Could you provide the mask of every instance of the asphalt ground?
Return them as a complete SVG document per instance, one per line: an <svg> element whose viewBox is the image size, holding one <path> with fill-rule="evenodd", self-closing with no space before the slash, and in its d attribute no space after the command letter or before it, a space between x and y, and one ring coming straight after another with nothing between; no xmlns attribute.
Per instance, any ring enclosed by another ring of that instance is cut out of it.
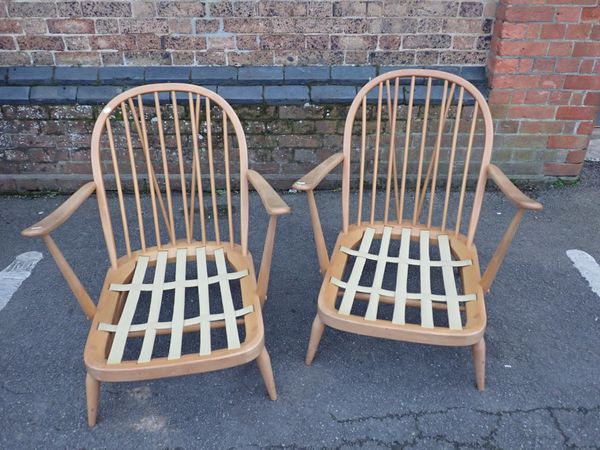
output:
<svg viewBox="0 0 600 450"><path fill-rule="evenodd" d="M476 391L469 349L429 346L375 339L326 329L312 368L303 363L321 279L318 270L305 195L283 194L294 213L281 219L276 240L268 299L264 311L266 342L272 362L280 399L270 402L255 364L204 374L146 382L103 384L97 427L90 429L86 425L83 350L89 325L41 241L21 238L18 231L34 222L64 201L61 196L0 197L0 269L8 266L18 254L36 249L45 255L0 314L0 448L476 448L600 448L600 300L564 253L571 248L585 251L600 261L600 163L588 163L579 184L542 189L529 193L545 204L544 212L527 214L486 301L488 314L487 341L487 390ZM54 236L90 293L97 297L108 265L95 199L90 199ZM486 265L515 209L499 192L488 191L476 240L482 265ZM324 230L331 249L340 225L340 192L318 192ZM252 195L250 249L258 263L268 219L256 195Z"/></svg>

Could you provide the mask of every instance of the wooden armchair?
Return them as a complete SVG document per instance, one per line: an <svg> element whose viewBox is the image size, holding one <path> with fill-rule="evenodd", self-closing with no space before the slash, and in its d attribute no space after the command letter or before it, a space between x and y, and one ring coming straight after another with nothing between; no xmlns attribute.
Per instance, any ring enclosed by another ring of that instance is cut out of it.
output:
<svg viewBox="0 0 600 450"><path fill-rule="evenodd" d="M486 314L484 296L491 286L525 211L543 209L541 204L527 197L490 161L493 137L492 119L485 99L473 85L458 76L439 71L414 69L390 72L373 79L359 91L349 110L344 131L343 152L330 157L294 184L294 188L307 192L319 264L324 278L318 298L318 312L314 320L305 363L311 364L326 325L344 331L388 339L449 346L472 346L477 388L484 390ZM482 277L474 239L488 177L518 208L515 216ZM342 228L330 258L327 251L313 191L325 176L342 163ZM473 195L466 189L471 183L475 187Z"/></svg>
<svg viewBox="0 0 600 450"><path fill-rule="evenodd" d="M92 322L85 350L88 423L92 427L96 421L100 382L143 380L212 371L246 363L256 359L271 399L277 399L269 355L265 349L261 308L266 296L277 217L290 212L289 207L258 173L248 169L245 135L236 113L224 99L213 92L198 86L166 83L138 87L116 96L102 111L93 130L91 149L94 181L86 184L50 215L22 232L23 236L43 238L85 314ZM103 232L111 263L96 307L51 237L51 233L69 218L95 190ZM248 181L256 189L270 217L258 281L248 246ZM239 190L239 201L234 203L233 190ZM168 345L159 345L163 335L167 335ZM219 340L218 331L226 332Z"/></svg>

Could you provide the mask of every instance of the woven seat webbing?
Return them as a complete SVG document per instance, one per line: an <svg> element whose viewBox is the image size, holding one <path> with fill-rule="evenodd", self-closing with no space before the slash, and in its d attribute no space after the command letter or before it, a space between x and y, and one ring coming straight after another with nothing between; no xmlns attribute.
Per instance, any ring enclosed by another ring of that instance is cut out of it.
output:
<svg viewBox="0 0 600 450"><path fill-rule="evenodd" d="M229 282L249 275L247 270L228 273L224 250L219 248L214 252L217 274L208 277L206 247L195 248L196 266L196 279L186 279L186 272L188 249L177 249L175 257L175 281L165 282L165 275L169 252L159 252L157 256L153 284L145 284L144 279L149 261L148 257L142 255L138 258L132 281L128 284L111 284L110 290L120 292L127 292L124 308L117 324L99 323L98 330L115 333L107 362L109 364L121 363L129 332L145 332L137 363L150 363L158 330L171 330L168 359L173 360L181 358L183 332L185 327L199 324L200 356L211 355L211 322L224 321L227 338L227 349L241 348L236 319L254 311L253 306L248 306L235 310ZM140 296L143 291L151 292L150 304L147 322L142 324L132 324ZM199 315L185 319L185 289L189 287L195 287L198 291ZM171 321L159 322L160 311L165 290L174 290L173 312ZM218 283L220 288L223 313L211 314L209 299L209 285Z"/></svg>
<svg viewBox="0 0 600 450"><path fill-rule="evenodd" d="M384 227L379 252L375 254L369 252L375 233L374 229L367 227L358 250L341 247L341 251L356 257L349 278L346 282L331 276L331 283L345 290L343 294L338 313L344 315L350 315L356 293L369 294L368 304L364 319L371 321L377 320L378 307L381 296L392 297L394 301L392 323L400 325L405 324L406 303L408 299L420 301L421 313L421 326L425 328L434 328L433 311L433 302L445 302L447 306L449 329L462 329L460 310L460 303L477 299L475 294L458 295L453 268L471 266L472 260L452 260L450 241L448 236L442 235L437 236L441 259L437 261L430 260L430 231L421 229L419 236L419 260L409 257L411 229L403 228L401 232L400 249L397 257L388 255L393 227ZM431 288L431 267L441 267L443 276L444 294L433 294ZM420 292L415 293L408 292L408 270L411 265L420 267ZM382 284L385 272L389 264L397 264L395 291L383 289ZM376 264L372 286L368 287L359 284L367 260L375 260Z"/></svg>

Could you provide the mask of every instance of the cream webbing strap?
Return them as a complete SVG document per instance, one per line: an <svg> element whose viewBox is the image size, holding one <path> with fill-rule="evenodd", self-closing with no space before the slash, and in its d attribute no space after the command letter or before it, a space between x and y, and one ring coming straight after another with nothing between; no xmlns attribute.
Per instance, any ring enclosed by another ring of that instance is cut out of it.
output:
<svg viewBox="0 0 600 450"><path fill-rule="evenodd" d="M146 328L141 351L137 362L146 362L150 361L154 345L156 334L156 327L150 326L150 324L158 323L163 292L163 288L167 261L167 252L160 252L157 257L157 261L155 269L154 284L155 288L152 292L148 320L148 327Z"/></svg>
<svg viewBox="0 0 600 450"><path fill-rule="evenodd" d="M386 259L388 255L391 233L391 228L385 226L381 242L379 253L380 258L378 258L371 292L367 309L365 316L366 320L376 320L380 294L379 291L381 289L386 265Z"/></svg>
<svg viewBox="0 0 600 450"><path fill-rule="evenodd" d="M405 324L405 318L406 302L408 290L408 273L409 263L404 261L408 259L410 247L410 229L404 228L402 231L399 254L399 260L403 262L398 262L396 282L396 288L394 294L394 309L392 323L399 324Z"/></svg>
<svg viewBox="0 0 600 450"><path fill-rule="evenodd" d="M181 357L182 338L184 327L199 325L200 355L211 355L211 321L225 321L228 349L240 348L240 342L236 319L254 311L253 306L248 306L235 310L229 282L233 280L248 276L248 269L231 273L227 272L227 268L224 249L217 249L214 254L218 274L208 277L206 247L196 248L197 279L186 279L187 249L177 249L175 265L175 281L165 282L165 275L168 256L168 252L158 252L153 284L144 284L144 277L148 266L149 258L144 256L138 258L132 281L128 284L113 284L109 287L112 291L127 292L124 309L117 324L99 323L98 330L115 333L108 359L108 364L119 364L122 360L129 332L145 332L137 363L143 363L151 361L157 330L171 330L171 336L168 359L177 359ZM185 319L185 290L188 286L198 288L199 316ZM151 292L150 304L147 322L140 324L132 324L141 291ZM175 290L172 321L159 322L160 311L165 290ZM220 288L223 313L210 314L209 285L217 283Z"/></svg>
<svg viewBox="0 0 600 450"><path fill-rule="evenodd" d="M459 297L458 297L455 279L452 267L450 265L444 264L442 267L442 272L445 292L446 294L447 310L449 325L449 329L462 329L462 323L460 313ZM438 237L438 243L441 259L444 263L451 260L451 253L448 236L443 235Z"/></svg>
<svg viewBox="0 0 600 450"><path fill-rule="evenodd" d="M129 292L117 326L115 334L107 362L110 364L120 362L122 357L128 335L128 331L134 316L139 298L141 292L139 288L132 288ZM138 285L143 282L149 259L150 258L142 256L138 258L133 278L133 285Z"/></svg>
<svg viewBox="0 0 600 450"><path fill-rule="evenodd" d="M347 283L331 276L331 283L341 288L345 289L338 312L343 315L350 315L356 293L370 294L365 319L372 321L377 319L377 311L380 297L384 296L394 298L393 324L404 324L406 303L408 299L421 301L421 325L425 328L434 328L433 313L433 302L446 302L450 329L463 329L460 313L460 302L472 301L476 299L476 294L458 295L453 269L455 267L465 267L472 264L472 260L452 260L450 242L446 235L437 236L441 259L437 261L430 260L430 232L422 229L419 236L420 259L416 260L409 257L411 229L403 227L398 257L388 256L392 227L384 227L379 251L376 255L369 252L375 232L373 228L367 227L365 231L359 249L355 250L342 246L340 251L356 257ZM389 262L397 264L395 291L381 288L386 266ZM420 293L408 293L408 270L410 265L418 266L420 270ZM442 267L444 294L433 294L431 290L431 267ZM359 284L367 260L373 260L377 262L372 286L368 287Z"/></svg>
<svg viewBox="0 0 600 450"><path fill-rule="evenodd" d="M352 308L355 295L359 286L360 279L367 259L362 256L357 256L349 279L343 296L339 310L339 313L345 315L349 315ZM375 229L370 228L366 228L359 250L362 253L368 253L374 234ZM335 279L333 276L330 281L335 284Z"/></svg>

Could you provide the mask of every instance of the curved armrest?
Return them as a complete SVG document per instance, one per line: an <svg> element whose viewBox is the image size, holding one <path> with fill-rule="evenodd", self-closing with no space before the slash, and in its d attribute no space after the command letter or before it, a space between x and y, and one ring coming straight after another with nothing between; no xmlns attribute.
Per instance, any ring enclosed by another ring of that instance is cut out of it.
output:
<svg viewBox="0 0 600 450"><path fill-rule="evenodd" d="M530 210L542 210L544 205L528 197L513 184L497 165L490 164L488 167L488 174L505 196L509 198L518 208Z"/></svg>
<svg viewBox="0 0 600 450"><path fill-rule="evenodd" d="M299 180L292 185L294 189L305 191L313 190L322 180L328 174L343 161L344 157L343 153L336 153L325 160Z"/></svg>
<svg viewBox="0 0 600 450"><path fill-rule="evenodd" d="M265 208L270 216L275 216L288 214L292 211L285 202L277 193L259 173L253 170L248 170L247 175L248 179L259 195Z"/></svg>
<svg viewBox="0 0 600 450"><path fill-rule="evenodd" d="M64 223L96 189L95 182L88 182L80 188L74 193L63 203L56 209L37 223L21 231L22 236L29 237L37 237L47 235Z"/></svg>

